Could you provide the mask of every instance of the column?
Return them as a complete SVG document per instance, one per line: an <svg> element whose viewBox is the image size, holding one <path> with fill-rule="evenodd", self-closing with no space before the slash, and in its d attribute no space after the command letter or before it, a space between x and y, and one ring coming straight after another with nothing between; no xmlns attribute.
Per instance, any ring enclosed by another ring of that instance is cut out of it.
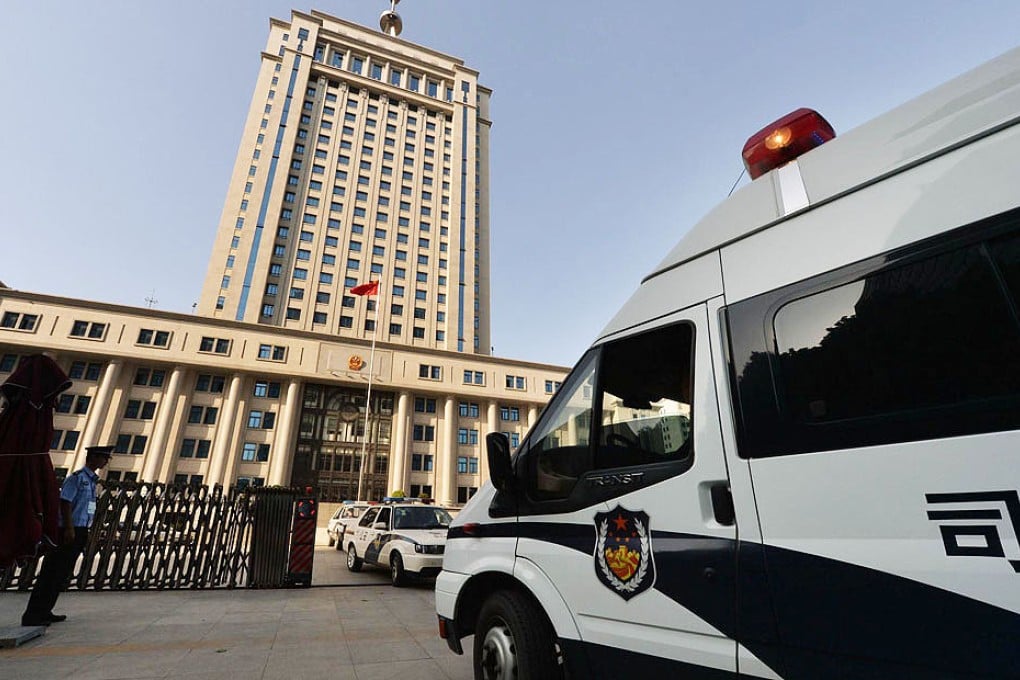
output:
<svg viewBox="0 0 1020 680"><path fill-rule="evenodd" d="M84 465L86 457L86 448L99 444L98 439L106 419L112 396L118 382L123 365L122 360L110 360L105 369L97 393L90 406L90 413L79 446L72 470L76 470Z"/></svg>
<svg viewBox="0 0 1020 680"><path fill-rule="evenodd" d="M283 408L278 418L279 428L274 438L272 447L269 474L267 484L271 486L277 485L281 486L289 484L294 452L294 434L301 409L298 402L302 384L297 380L291 380L288 386Z"/></svg>
<svg viewBox="0 0 1020 680"><path fill-rule="evenodd" d="M177 410L176 405L185 369L177 365L172 372L167 387L160 400L159 413L148 448L141 478L142 481L157 481L163 461L167 453L166 449L168 440L168 435Z"/></svg>
<svg viewBox="0 0 1020 680"><path fill-rule="evenodd" d="M538 406L534 405L530 405L528 409L528 422L527 420L528 430L534 427L536 421L538 416Z"/></svg>
<svg viewBox="0 0 1020 680"><path fill-rule="evenodd" d="M232 378L226 399L224 401L219 413L219 421L214 438L213 447L206 477L206 484L211 486L221 482L232 442L238 401L239 401L243 376L236 373Z"/></svg>
<svg viewBox="0 0 1020 680"><path fill-rule="evenodd" d="M437 454L437 462L435 474L437 491L435 496L440 505L452 505L456 499L456 482L457 476L456 457L457 447L456 434L455 401L454 396L446 396L444 407L442 451Z"/></svg>
<svg viewBox="0 0 1020 680"><path fill-rule="evenodd" d="M494 401L489 401L487 408L487 426L486 434L498 432L498 404ZM479 487L489 480L489 469L487 447L483 439L481 447L480 456L479 471L480 475L479 480Z"/></svg>
<svg viewBox="0 0 1020 680"><path fill-rule="evenodd" d="M397 408L395 416L395 426L389 461L390 465L388 479L388 491L400 489L409 494L406 483L407 479L406 467L407 459L407 436L409 413L410 393L402 391L398 394Z"/></svg>

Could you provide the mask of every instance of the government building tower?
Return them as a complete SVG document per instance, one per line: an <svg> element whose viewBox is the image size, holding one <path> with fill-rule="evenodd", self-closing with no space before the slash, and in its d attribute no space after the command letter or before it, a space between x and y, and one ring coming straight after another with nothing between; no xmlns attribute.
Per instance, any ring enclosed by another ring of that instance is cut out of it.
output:
<svg viewBox="0 0 1020 680"><path fill-rule="evenodd" d="M478 354L490 353L488 169L490 91L478 84L478 73L458 59L319 12L293 12L290 21L272 20L197 311L202 315L350 338L372 338L412 346ZM381 282L377 298L361 301L349 292L352 287L372 280ZM399 16L389 11L390 21L390 33L399 33Z"/></svg>
<svg viewBox="0 0 1020 680"><path fill-rule="evenodd" d="M380 499L395 490L449 505L463 504L487 478L485 435L502 431L516 447L568 372L563 366L490 356L489 92L462 60L400 39L401 20L391 6L376 31L320 12L293 12L289 21L272 20L195 315L0 288L0 383L8 377L23 356L47 350L74 381L57 405L50 456L61 475L82 465L88 445L110 444L116 447L105 478L182 484L312 486L321 500ZM378 281L375 294L357 295L353 287Z"/></svg>

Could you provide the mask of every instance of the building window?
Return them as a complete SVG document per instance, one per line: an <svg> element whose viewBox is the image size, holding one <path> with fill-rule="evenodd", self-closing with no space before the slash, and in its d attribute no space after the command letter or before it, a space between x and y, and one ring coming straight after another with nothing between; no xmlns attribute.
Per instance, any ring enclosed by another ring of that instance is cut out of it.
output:
<svg viewBox="0 0 1020 680"><path fill-rule="evenodd" d="M253 397L266 398L279 398L281 390L281 386L279 382L272 382L261 380L255 382L253 392Z"/></svg>
<svg viewBox="0 0 1020 680"><path fill-rule="evenodd" d="M545 394L554 394L558 390L562 383L558 381L546 380L545 383Z"/></svg>
<svg viewBox="0 0 1020 680"><path fill-rule="evenodd" d="M435 438L435 427L431 425L427 425L415 424L413 427L412 437L413 441L432 442Z"/></svg>
<svg viewBox="0 0 1020 680"><path fill-rule="evenodd" d="M115 453L126 454L139 455L143 454L147 443L147 436L139 435L119 434L117 438L114 450Z"/></svg>
<svg viewBox="0 0 1020 680"><path fill-rule="evenodd" d="M216 338L207 336L203 336L200 341L199 352L212 353L224 355L229 355L231 343L229 339Z"/></svg>
<svg viewBox="0 0 1020 680"><path fill-rule="evenodd" d="M477 403L465 402L459 402L459 412L461 417L470 417L475 418L479 417L479 406Z"/></svg>
<svg viewBox="0 0 1020 680"><path fill-rule="evenodd" d="M223 393L224 389L225 380L224 376L207 374L200 374L197 378L195 392Z"/></svg>
<svg viewBox="0 0 1020 680"><path fill-rule="evenodd" d="M458 433L458 443L464 445L478 445L478 429L459 428Z"/></svg>
<svg viewBox="0 0 1020 680"><path fill-rule="evenodd" d="M464 370L463 375L463 383L484 386L485 383L484 378L484 372L468 370Z"/></svg>
<svg viewBox="0 0 1020 680"><path fill-rule="evenodd" d="M181 447L179 451L179 457L186 458L190 458L205 459L209 457L211 446L211 441L206 439L198 439L186 438L182 440Z"/></svg>
<svg viewBox="0 0 1020 680"><path fill-rule="evenodd" d="M415 397L414 408L415 412L430 413L436 413L436 400L431 398Z"/></svg>
<svg viewBox="0 0 1020 680"><path fill-rule="evenodd" d="M189 410L188 423L194 424L215 425L218 412L218 407L205 407L204 406L191 406Z"/></svg>
<svg viewBox="0 0 1020 680"><path fill-rule="evenodd" d="M91 322L85 321L77 320L72 323L72 328L70 333L71 337L78 337L98 340L102 340L105 335L107 327L106 323Z"/></svg>
<svg viewBox="0 0 1020 680"><path fill-rule="evenodd" d="M432 471L434 468L434 456L430 454L423 454L416 453L412 454L411 467L412 471Z"/></svg>
<svg viewBox="0 0 1020 680"><path fill-rule="evenodd" d="M126 406L124 416L125 419L130 419L151 420L155 414L156 403L152 401L129 400Z"/></svg>
<svg viewBox="0 0 1020 680"><path fill-rule="evenodd" d="M501 420L517 422L520 420L520 413L518 407L500 406Z"/></svg>
<svg viewBox="0 0 1020 680"><path fill-rule="evenodd" d="M34 314L26 314L14 312L5 312L0 322L0 328L25 331L30 332L34 332L37 327L39 316Z"/></svg>
<svg viewBox="0 0 1020 680"><path fill-rule="evenodd" d="M419 378L434 380L441 380L441 367L432 365L420 364L419 369Z"/></svg>
<svg viewBox="0 0 1020 680"><path fill-rule="evenodd" d="M140 386L162 387L165 381L166 374L166 370L156 369L141 368L137 369L133 384Z"/></svg>
<svg viewBox="0 0 1020 680"><path fill-rule="evenodd" d="M260 344L258 350L257 359L262 360L277 361L282 362L286 360L287 350L286 346L279 346L268 344Z"/></svg>
<svg viewBox="0 0 1020 680"><path fill-rule="evenodd" d="M89 363L78 361L72 363L68 372L69 377L73 380L97 381L101 375L103 364L99 363Z"/></svg>
<svg viewBox="0 0 1020 680"><path fill-rule="evenodd" d="M457 500L458 504L466 504L477 491L477 487L472 487L458 486Z"/></svg>
<svg viewBox="0 0 1020 680"><path fill-rule="evenodd" d="M247 442L243 445L242 454L242 461L247 462L264 462L268 461L270 446L269 444L259 444L251 442Z"/></svg>
<svg viewBox="0 0 1020 680"><path fill-rule="evenodd" d="M521 376L505 375L505 386L507 389L520 390L526 390L526 378Z"/></svg>
<svg viewBox="0 0 1020 680"><path fill-rule="evenodd" d="M247 425L249 429L272 429L275 423L275 413L268 411L264 412L260 410L250 410Z"/></svg>

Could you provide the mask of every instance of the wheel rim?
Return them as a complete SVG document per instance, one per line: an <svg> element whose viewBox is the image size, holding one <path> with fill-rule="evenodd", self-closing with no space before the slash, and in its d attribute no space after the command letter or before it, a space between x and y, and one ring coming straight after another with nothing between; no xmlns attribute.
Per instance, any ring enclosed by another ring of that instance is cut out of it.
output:
<svg viewBox="0 0 1020 680"><path fill-rule="evenodd" d="M400 576L400 567L399 558L395 557L391 562L391 576L394 581L398 580Z"/></svg>
<svg viewBox="0 0 1020 680"><path fill-rule="evenodd" d="M355 554L352 545L347 554L347 562L349 567L352 567L355 563Z"/></svg>
<svg viewBox="0 0 1020 680"><path fill-rule="evenodd" d="M480 664L483 678L487 680L515 680L517 671L516 652L513 637L505 622L500 620L494 622L486 633L482 643Z"/></svg>

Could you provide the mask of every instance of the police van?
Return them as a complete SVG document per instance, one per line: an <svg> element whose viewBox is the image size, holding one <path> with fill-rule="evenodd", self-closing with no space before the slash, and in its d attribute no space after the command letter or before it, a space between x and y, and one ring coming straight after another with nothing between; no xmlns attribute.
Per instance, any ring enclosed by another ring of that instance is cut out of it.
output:
<svg viewBox="0 0 1020 680"><path fill-rule="evenodd" d="M742 155L752 180L702 219L646 278L566 379L513 457L502 435L488 435L491 482L480 490L452 523L435 595L440 633L457 654L471 635L475 678L763 678L795 680L870 678L1020 678L1020 51L1016 49L838 138L819 114L802 108L750 137Z"/></svg>

